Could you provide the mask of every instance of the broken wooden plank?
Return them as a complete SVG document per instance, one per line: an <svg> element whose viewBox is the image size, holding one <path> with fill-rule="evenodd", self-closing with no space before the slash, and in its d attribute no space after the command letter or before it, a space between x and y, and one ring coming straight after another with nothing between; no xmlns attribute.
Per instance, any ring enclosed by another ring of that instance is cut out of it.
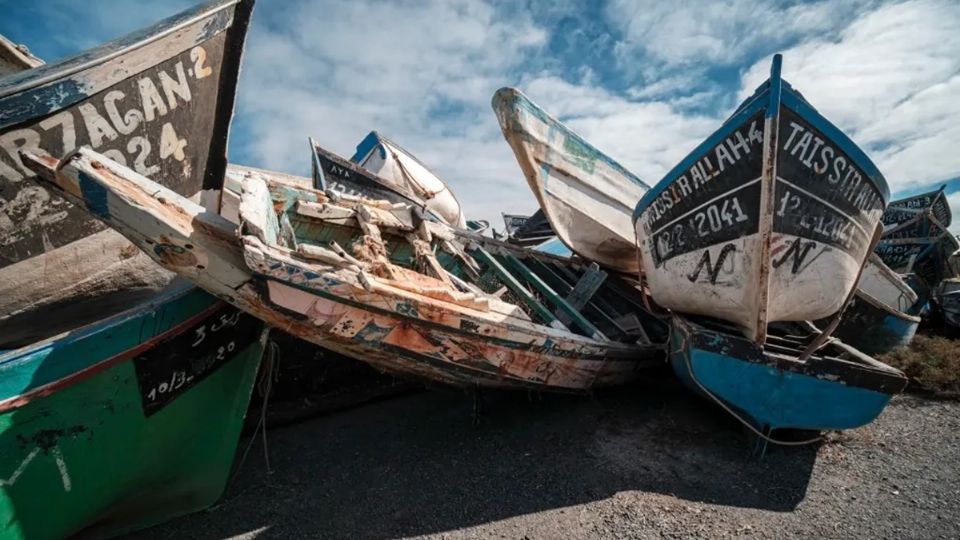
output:
<svg viewBox="0 0 960 540"><path fill-rule="evenodd" d="M582 313L559 295L536 274L529 269L511 253L504 251L502 256L506 262L520 274L522 278L554 305L558 311L566 317L557 319L566 326L570 324L564 321L565 318L575 324L587 335L598 340L607 340L606 336L594 325L584 317Z"/></svg>
<svg viewBox="0 0 960 540"><path fill-rule="evenodd" d="M607 273L601 269L597 263L592 262L577 282L573 289L566 297L567 302L576 309L580 310L586 305L597 291L602 285L607 277Z"/></svg>
<svg viewBox="0 0 960 540"><path fill-rule="evenodd" d="M519 297L542 319L548 323L551 327L564 330L569 330L566 326L554 316L552 312L538 301L529 290L528 290L491 254L479 246L474 246L473 253L498 275L505 285Z"/></svg>

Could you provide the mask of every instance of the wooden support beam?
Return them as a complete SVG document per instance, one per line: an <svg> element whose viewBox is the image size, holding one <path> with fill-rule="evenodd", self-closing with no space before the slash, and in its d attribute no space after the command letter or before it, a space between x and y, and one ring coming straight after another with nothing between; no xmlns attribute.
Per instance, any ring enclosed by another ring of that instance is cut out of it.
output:
<svg viewBox="0 0 960 540"><path fill-rule="evenodd" d="M599 329L583 316L579 310L565 299L559 295L536 274L527 267L511 253L504 251L502 255L508 266L512 268L528 283L549 301L563 317L558 316L558 320L566 325L574 323L587 335L595 339L607 341L608 339Z"/></svg>
<svg viewBox="0 0 960 540"><path fill-rule="evenodd" d="M555 317L551 311L544 306L491 254L479 246L475 246L472 254L482 261L499 276L506 286L525 302L539 317L545 321L552 327L564 330L569 330L566 326Z"/></svg>

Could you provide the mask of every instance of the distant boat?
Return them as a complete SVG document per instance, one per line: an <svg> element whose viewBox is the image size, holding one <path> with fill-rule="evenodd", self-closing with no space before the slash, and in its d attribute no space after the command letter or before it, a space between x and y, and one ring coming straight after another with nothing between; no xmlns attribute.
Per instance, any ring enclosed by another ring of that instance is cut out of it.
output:
<svg viewBox="0 0 960 540"><path fill-rule="evenodd" d="M507 241L522 246L529 246L539 244L552 238L556 238L556 234L540 208L535 213L529 216L503 214Z"/></svg>
<svg viewBox="0 0 960 540"><path fill-rule="evenodd" d="M127 300L146 298L163 288L174 277L140 254L128 241L31 179L35 175L20 162L19 151L38 152L60 157L85 144L185 196L198 196L208 207L216 210L226 162L227 133L233 110L237 77L252 1L220 0L189 9L155 25L64 60L0 77L0 199L6 202L0 206L0 349L19 346L99 319L130 305Z"/></svg>
<svg viewBox="0 0 960 540"><path fill-rule="evenodd" d="M702 317L674 315L671 336L670 360L674 371L687 386L722 407L766 438L776 429L827 430L852 429L869 423L879 415L892 397L904 389L908 380L901 372L837 341L832 341L809 357L801 360L814 335L797 328L771 328L764 347L743 337L737 328L723 322Z"/></svg>
<svg viewBox="0 0 960 540"><path fill-rule="evenodd" d="M41 66L44 62L30 53L26 46L16 44L12 42L0 33L0 77L6 75Z"/></svg>
<svg viewBox="0 0 960 540"><path fill-rule="evenodd" d="M884 226L884 236L894 238L909 238L936 235L939 230L947 230L952 222L952 213L946 198L945 185L936 190L892 201L885 210L882 219Z"/></svg>
<svg viewBox="0 0 960 540"><path fill-rule="evenodd" d="M466 228L466 221L461 204L447 184L418 159L394 142L384 137L375 131L371 131L356 148L355 154L351 157L351 161L359 165L398 188L409 192L425 202L428 209L443 219L443 223L459 228Z"/></svg>
<svg viewBox="0 0 960 540"><path fill-rule="evenodd" d="M936 302L944 323L946 327L954 332L960 332L960 278L949 278L942 281L939 285L936 292Z"/></svg>
<svg viewBox="0 0 960 540"><path fill-rule="evenodd" d="M896 348L908 345L913 338L921 320L920 315L925 302L921 303L916 292L899 276L884 264L877 255L871 255L862 275L857 291L833 334L847 344L869 355L885 354ZM829 323L829 319L820 322L821 328Z"/></svg>
<svg viewBox="0 0 960 540"><path fill-rule="evenodd" d="M224 491L265 343L261 322L180 281L152 300L89 325L0 355L0 467L3 483L0 492L0 536L6 539L62 538L79 536L105 538L140 529L212 505Z"/></svg>
<svg viewBox="0 0 960 540"><path fill-rule="evenodd" d="M837 313L855 287L861 270L881 231L880 219L889 197L886 181L870 160L851 140L819 114L803 97L780 77L781 55L774 55L770 78L713 134L639 201L634 215L642 269L654 299L660 305L679 312L706 315L734 323L751 340L764 343L768 322L819 319Z"/></svg>
<svg viewBox="0 0 960 540"><path fill-rule="evenodd" d="M91 150L82 149L58 165L30 157L29 163L85 208L128 237L161 264L252 315L297 336L382 369L467 388L482 386L522 389L580 390L630 381L640 375L640 367L661 363L668 330L664 322L643 309L642 293L630 283L597 268L515 247L423 218L416 206L311 189L308 181L290 182L253 169L243 173L239 203L240 237L234 224Z"/></svg>
<svg viewBox="0 0 960 540"><path fill-rule="evenodd" d="M960 241L948 230L952 223L952 215L944 191L945 186L934 191L891 202L883 217L885 231L875 251L885 263L900 274L912 273L920 277L930 291L935 290L941 280L957 276L957 269L950 264L950 260L960 251Z"/></svg>
<svg viewBox="0 0 960 540"><path fill-rule="evenodd" d="M540 108L515 88L502 88L494 95L492 103L505 138L513 150L523 173L540 206L559 238L574 252L586 259L622 272L636 273L638 269L635 238L631 218L635 205L650 188L647 184Z"/></svg>

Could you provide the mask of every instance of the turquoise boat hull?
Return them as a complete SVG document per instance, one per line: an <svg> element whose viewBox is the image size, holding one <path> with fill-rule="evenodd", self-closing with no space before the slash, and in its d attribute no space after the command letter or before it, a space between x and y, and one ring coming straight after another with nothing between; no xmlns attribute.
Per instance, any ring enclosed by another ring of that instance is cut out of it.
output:
<svg viewBox="0 0 960 540"><path fill-rule="evenodd" d="M52 539L81 534L85 537L108 537L149 526L209 506L221 496L229 473L264 346L263 324L196 288L179 286L154 300L107 319L0 356L0 537L7 539Z"/></svg>
<svg viewBox="0 0 960 540"><path fill-rule="evenodd" d="M819 352L805 362L797 361L802 345L791 337L770 337L764 349L738 334L715 326L706 326L679 316L674 316L670 359L673 370L686 386L728 408L755 427L765 431L788 428L807 430L839 430L860 427L874 420L883 410L893 396L906 386L906 378L902 373L841 344L829 345L825 352Z"/></svg>

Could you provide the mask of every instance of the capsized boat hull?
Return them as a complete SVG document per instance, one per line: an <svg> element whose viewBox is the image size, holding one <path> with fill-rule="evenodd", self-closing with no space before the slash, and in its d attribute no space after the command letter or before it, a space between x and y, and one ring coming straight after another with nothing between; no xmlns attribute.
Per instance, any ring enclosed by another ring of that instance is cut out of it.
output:
<svg viewBox="0 0 960 540"><path fill-rule="evenodd" d="M902 373L842 345L833 344L854 361L826 358L817 353L805 362L798 362L799 351L795 343L771 336L766 349L742 337L715 327L706 327L680 316L674 315L670 360L673 370L686 386L713 401L718 401L758 429L766 431L787 428L809 430L853 429L871 422L880 414L891 398L905 387L907 381Z"/></svg>
<svg viewBox="0 0 960 540"><path fill-rule="evenodd" d="M597 325L606 324L603 333L622 332L621 341L610 341L579 312L570 315L575 324L588 330L574 334L528 292L525 301L551 323L534 323L518 306L487 295L460 291L411 270L392 266L396 280L374 275L377 270L321 246L296 251L277 245L278 238L311 232L313 215L326 214L331 225L319 235L352 247L355 236L338 237L336 233L355 219L390 219L392 204L378 211L381 202L355 209L337 203L325 193L278 181L270 184L268 196L261 171L247 170L238 211L244 232L241 243L235 224L89 150L83 149L61 163L55 183L78 204L113 226L162 265L212 293L273 326L334 351L388 369L459 386L577 390L625 382L639 376L639 368L662 361L663 342L639 341L661 322L648 313L645 333L623 328L626 323L604 320L600 308L588 303L585 310L598 316ZM429 230L445 242L455 241L449 234L470 236L470 241L487 246L493 240L422 221L415 230ZM578 279L543 273L538 286L552 279L553 286L574 289ZM625 286L605 292L604 301L614 303L639 294ZM385 247L372 231L359 245L372 253L381 253ZM517 265L505 253L487 254L496 266ZM302 224L296 216L282 226L273 212L288 212L308 218ZM53 167L43 159L30 162L52 179ZM635 321L638 301L620 310ZM516 249L500 243L495 249ZM556 267L560 275L570 269ZM521 295L522 286L510 290ZM416 234L411 227L404 234Z"/></svg>
<svg viewBox="0 0 960 540"><path fill-rule="evenodd" d="M523 174L557 236L573 251L586 259L623 272L637 273L638 268L631 215L636 204L650 187L618 163L595 148L559 121L546 113L515 88L502 88L494 95L492 103L505 138L514 152Z"/></svg>
<svg viewBox="0 0 960 540"><path fill-rule="evenodd" d="M250 0L219 0L189 9L153 26L56 63L44 65L0 78L0 198L4 203L0 208L0 346L20 345L31 338L20 330L24 325L50 329L48 336L96 319L78 317L73 304L110 292L138 289L135 294L155 292L174 277L167 272L157 272L154 265L118 235L33 180L34 174L22 163L18 152L25 151L60 157L86 144L185 196L198 196L216 209L226 161L226 139L233 108L240 59L252 5ZM16 316L15 329L4 329L8 318ZM23 317L38 313L37 320L24 322Z"/></svg>
<svg viewBox="0 0 960 540"><path fill-rule="evenodd" d="M814 320L836 313L856 285L860 270L878 235L879 221L889 196L885 180L862 151L807 103L801 95L780 79L780 61L777 55L769 81L739 107L726 123L688 156L639 202L633 217L642 270L656 303L675 311L709 316L735 323L746 336L762 344L768 322Z"/></svg>
<svg viewBox="0 0 960 540"><path fill-rule="evenodd" d="M81 533L89 537L108 537L149 526L212 505L223 493L264 346L263 324L195 288L181 285L179 289L114 317L0 356L0 466L4 484L0 488L0 537L14 539L62 538Z"/></svg>

